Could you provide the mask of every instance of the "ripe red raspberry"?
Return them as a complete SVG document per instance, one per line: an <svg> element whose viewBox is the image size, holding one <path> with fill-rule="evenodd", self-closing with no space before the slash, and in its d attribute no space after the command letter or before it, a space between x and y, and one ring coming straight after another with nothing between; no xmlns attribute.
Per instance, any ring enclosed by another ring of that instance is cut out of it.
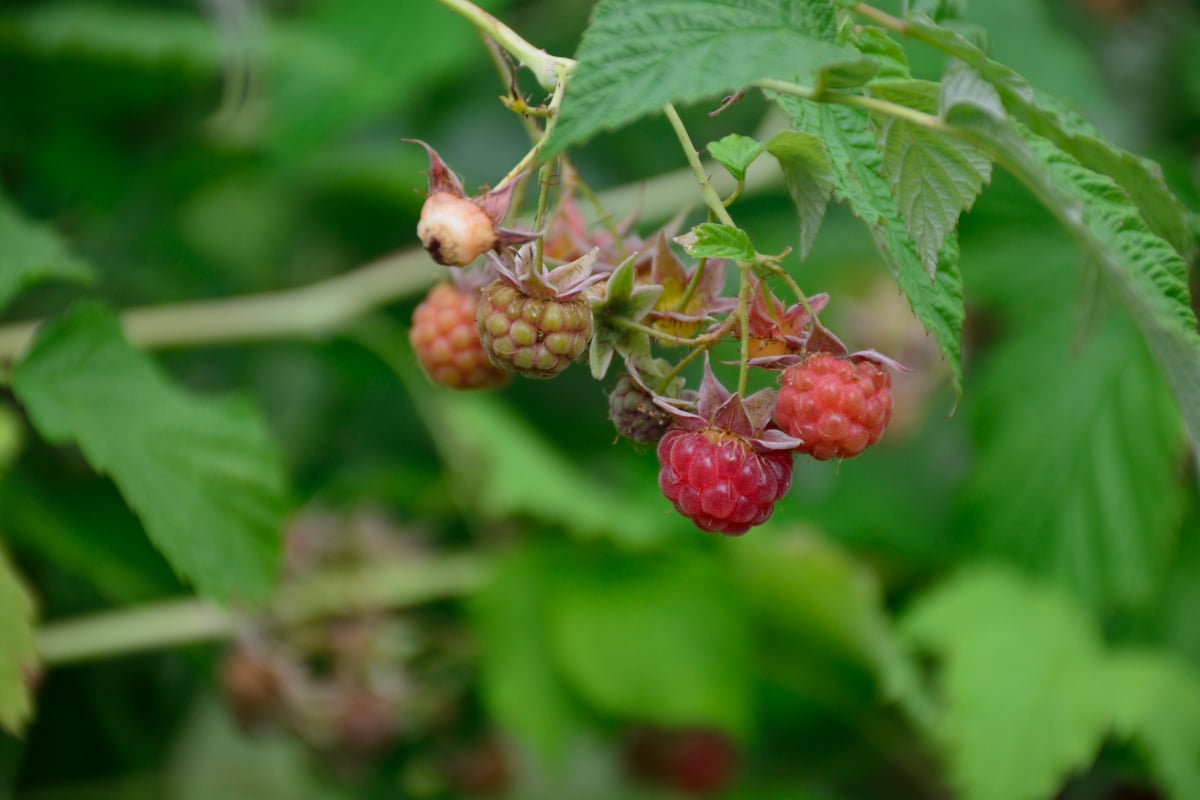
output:
<svg viewBox="0 0 1200 800"><path fill-rule="evenodd" d="M453 389L473 389L499 386L507 380L508 374L491 364L483 348L475 323L477 301L475 297L449 283L442 283L435 286L414 311L410 339L419 363L433 382Z"/></svg>
<svg viewBox="0 0 1200 800"><path fill-rule="evenodd" d="M879 440L892 416L891 376L876 362L863 358L846 358L827 353L816 353L784 371L774 416L776 423L789 434L804 441L797 451L807 453L819 460L854 457Z"/></svg>
<svg viewBox="0 0 1200 800"><path fill-rule="evenodd" d="M757 451L746 438L714 426L692 431L676 428L669 431L659 442L657 453L660 464L659 487L680 513L692 520L700 530L738 535L763 522L771 516L775 504L790 488L793 466L791 453L786 451Z"/></svg>

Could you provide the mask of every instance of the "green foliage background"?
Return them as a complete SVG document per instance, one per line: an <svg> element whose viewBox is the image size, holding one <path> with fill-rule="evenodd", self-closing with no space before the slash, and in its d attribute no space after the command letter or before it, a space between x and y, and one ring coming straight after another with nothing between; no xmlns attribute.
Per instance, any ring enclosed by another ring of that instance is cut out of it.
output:
<svg viewBox="0 0 1200 800"><path fill-rule="evenodd" d="M243 601L269 595L283 523L301 508L382 508L439 552L478 552L490 567L481 589L432 609L471 640L470 725L501 730L523 755L519 797L656 797L623 781L615 751L632 723L713 726L736 738L746 754L731 798L1116 798L1141 786L1181 800L1200 796L1200 530L1196 473L1178 406L1136 326L1056 219L1000 169L962 220L957 243L967 310L962 365L942 359L954 312L918 333L869 234L844 205L831 209L797 276L807 291L833 295L826 321L856 348L879 348L918 368L898 400L904 420L865 456L837 465L798 462L793 488L768 525L730 542L698 533L658 495L654 455L614 442L603 391L579 365L554 382L515 382L496 394L450 396L426 383L410 357L405 326L434 270L418 265L412 295L343 331L278 341L172 348L147 358L123 341L110 310L303 287L414 245L426 157L401 137L431 141L471 187L498 180L528 147L524 129L494 98L503 89L472 27L431 0L271 1L257 19L184 2L34 0L0 6L0 295L5 321L55 317L28 360L6 373L0 408L0 698L0 724L28 717L17 665L33 663L28 618L52 621L192 594ZM20 738L0 734L0 798L398 797L421 794L404 753L351 780L314 763L293 740L243 736L213 700L216 645L198 645L51 668L35 695L32 720ZM993 55L1097 124L1112 141L1162 162L1168 184L1194 210L1200 198L1200 19L1181 2L1131 3L1130 17L1105 16L1106 3L976 2L967 18L987 31ZM651 116L578 149L579 170L596 190L627 186L685 165L665 121ZM573 54L593 3L582 0L497 0L482 4L550 53ZM760 253L798 245L796 212L783 183L736 206ZM714 119L692 106L684 115L697 144L757 131L769 112L754 92ZM943 63L916 45L908 51L917 78L938 79ZM900 277L915 283L942 251L940 237ZM646 196L643 233L678 210ZM810 133L858 111L823 105ZM888 176L870 169L859 181L886 187ZM859 209L845 179L834 194Z"/></svg>

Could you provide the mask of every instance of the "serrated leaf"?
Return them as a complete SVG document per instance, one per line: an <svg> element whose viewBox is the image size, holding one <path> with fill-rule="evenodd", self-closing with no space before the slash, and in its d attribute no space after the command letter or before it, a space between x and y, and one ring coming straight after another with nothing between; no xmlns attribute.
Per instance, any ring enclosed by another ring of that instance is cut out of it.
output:
<svg viewBox="0 0 1200 800"><path fill-rule="evenodd" d="M1123 315L1108 319L1081 351L1072 344L1074 309L1048 307L1039 322L1023 325L1023 334L1008 341L984 367L983 382L978 388L979 414L978 462L968 489L985 546L1036 571L1045 573L1099 607L1140 605L1149 599L1164 576L1185 503L1186 488L1178 478L1178 463L1186 443L1169 392L1135 330Z"/></svg>
<svg viewBox="0 0 1200 800"><path fill-rule="evenodd" d="M785 185L796 208L799 220L799 255L802 260L806 258L815 240L833 192L834 175L828 152L820 139L810 134L793 131L780 131L766 145L767 151L777 159L783 171Z"/></svg>
<svg viewBox="0 0 1200 800"><path fill-rule="evenodd" d="M1113 654L1107 665L1106 685L1113 708L1115 735L1133 740L1145 754L1151 770L1172 798L1200 797L1200 676L1186 665L1165 654L1149 651L1132 651Z"/></svg>
<svg viewBox="0 0 1200 800"><path fill-rule="evenodd" d="M1200 342L1187 284L1187 266L1176 250L1149 230L1127 193L1111 179L1090 170L1046 140L1006 120L998 119L973 105L956 105L946 110L946 120L964 130L1023 182L1076 240L1130 312L1170 384L1184 419L1193 435L1193 447L1200 447Z"/></svg>
<svg viewBox="0 0 1200 800"><path fill-rule="evenodd" d="M800 130L820 138L828 149L834 172L834 189L836 198L849 204L851 211L868 225L885 260L920 321L935 338L952 374L956 392L962 391L961 339L964 314L961 276L958 269L958 252L956 238L948 236L940 256L936 279L931 283L886 182L880 173L882 160L869 127L868 113L857 109L809 103L781 95L778 101Z"/></svg>
<svg viewBox="0 0 1200 800"><path fill-rule="evenodd" d="M912 642L940 656L947 706L936 734L945 742L952 780L965 800L1042 800L1053 795L1069 773L1090 763L1103 740L1109 721L1110 696L1106 693L1103 654L1093 622L1063 593L996 567L978 567L958 575L920 598L902 619L901 629Z"/></svg>
<svg viewBox="0 0 1200 800"><path fill-rule="evenodd" d="M1189 257L1196 249L1196 237L1190 226L1188 211L1168 189L1159 167L1152 162L1119 149L1107 142L1090 126L1057 102L1035 92L1024 77L1005 65L989 58L984 51L953 30L938 25L926 15L917 13L910 17L907 23L910 34L939 48L970 66L985 80L995 87L1007 111L1036 134L1078 160L1084 168L1110 176L1133 199L1150 230L1167 241L1177 252Z"/></svg>
<svg viewBox="0 0 1200 800"><path fill-rule="evenodd" d="M40 433L52 443L76 442L94 469L110 475L154 542L176 569L206 595L219 599L262 600L271 592L278 561L286 491L280 455L253 408L241 401L192 398L164 379L148 358L125 342L116 319L97 305L81 306L40 332L29 355L13 371L13 388Z"/></svg>
<svg viewBox="0 0 1200 800"><path fill-rule="evenodd" d="M0 726L17 735L33 711L28 683L38 662L34 632L34 603L4 551L0 548Z"/></svg>
<svg viewBox="0 0 1200 800"><path fill-rule="evenodd" d="M859 58L851 61L834 63L823 66L816 71L813 82L813 89L818 94L827 91L856 89L866 84L878 75L882 66L879 60L870 58Z"/></svg>
<svg viewBox="0 0 1200 800"><path fill-rule="evenodd" d="M708 144L707 149L711 157L727 169L734 178L739 181L744 181L746 171L753 162L765 150L765 145L754 138L736 134L729 134L721 139Z"/></svg>
<svg viewBox="0 0 1200 800"><path fill-rule="evenodd" d="M0 308L6 306L14 297L27 288L40 282L52 280L88 283L94 279L92 268L74 255L67 244L49 227L29 221L1 195L0 198Z"/></svg>
<svg viewBox="0 0 1200 800"><path fill-rule="evenodd" d="M875 61L879 67L876 77L880 79L906 79L911 78L907 56L902 45L890 37L885 30L871 26L859 26L852 34L852 43L864 56Z"/></svg>
<svg viewBox="0 0 1200 800"><path fill-rule="evenodd" d="M856 51L832 42L836 32L836 11L831 4L806 0L601 0L595 7L577 55L578 62L572 74L554 135L546 150L547 157L602 130L616 128L646 114L659 112L667 102L687 102L718 97L766 78L795 78L827 64L857 60Z"/></svg>
<svg viewBox="0 0 1200 800"><path fill-rule="evenodd" d="M881 122L878 132L883 172L887 177L899 211L930 279L935 280L939 256L946 238L956 228L960 214L969 209L991 175L991 161L984 153L967 143L899 118L889 117ZM902 85L893 82L870 87L873 95L896 101ZM904 105L929 113L937 102L931 98L929 104L911 100ZM913 100L921 95L918 91L913 91Z"/></svg>
<svg viewBox="0 0 1200 800"><path fill-rule="evenodd" d="M689 233L676 237L675 241L684 247L685 251L697 258L707 258L726 259L743 262L755 261L756 252L746 232L741 229L718 223L701 223L693 228Z"/></svg>
<svg viewBox="0 0 1200 800"><path fill-rule="evenodd" d="M551 584L558 568L552 554L535 547L527 547L501 561L487 585L472 598L470 605L472 622L481 647L481 690L491 719L548 759L561 758L575 737L585 729L586 717L580 703L570 691L554 661L547 635L549 620Z"/></svg>
<svg viewBox="0 0 1200 800"><path fill-rule="evenodd" d="M658 558L635 561L625 556L561 564L549 612L549 629L554 655L573 688L598 710L617 717L635 718L667 725L711 725L736 734L744 731L749 719L749 640L746 617L738 604L729 602L734 589L713 564L695 557Z"/></svg>

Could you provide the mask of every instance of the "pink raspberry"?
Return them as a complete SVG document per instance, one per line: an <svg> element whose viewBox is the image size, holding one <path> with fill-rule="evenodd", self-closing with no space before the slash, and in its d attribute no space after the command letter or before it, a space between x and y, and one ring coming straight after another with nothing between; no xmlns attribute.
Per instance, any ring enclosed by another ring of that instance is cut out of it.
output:
<svg viewBox="0 0 1200 800"><path fill-rule="evenodd" d="M790 489L793 463L791 453L786 451L758 451L747 438L719 428L709 427L697 430L671 429L659 442L657 453L660 464L659 487L678 511L702 530L738 536L771 517L775 503Z"/></svg>
<svg viewBox="0 0 1200 800"><path fill-rule="evenodd" d="M481 342L476 325L477 298L449 283L442 283L435 286L414 311L410 340L420 365L433 382L453 389L471 389L495 387L505 383L509 374L497 368L490 362Z"/></svg>
<svg viewBox="0 0 1200 800"><path fill-rule="evenodd" d="M854 457L879 440L892 416L891 377L879 364L864 358L842 358L829 353L816 353L784 371L774 414L775 421L785 432L802 440L797 452L807 453L819 460Z"/></svg>

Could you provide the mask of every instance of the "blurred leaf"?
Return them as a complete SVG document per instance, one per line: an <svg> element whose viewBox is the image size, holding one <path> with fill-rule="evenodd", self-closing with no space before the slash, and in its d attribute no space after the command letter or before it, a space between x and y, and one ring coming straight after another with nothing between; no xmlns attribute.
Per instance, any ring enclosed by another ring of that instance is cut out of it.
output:
<svg viewBox="0 0 1200 800"><path fill-rule="evenodd" d="M1047 309L1041 320L1024 328L985 364L985 382L978 388L980 442L978 463L969 484L982 537L993 551L1018 560L1033 570L1047 572L1088 600L1100 604L1137 604L1145 602L1163 578L1183 510L1185 493L1179 470L1184 438L1164 383L1132 326L1121 316L1110 319L1079 352L1070 344L1075 315L1068 309Z"/></svg>
<svg viewBox="0 0 1200 800"><path fill-rule="evenodd" d="M990 181L991 163L987 156L971 145L904 120L890 117L882 120L878 130L879 147L882 154L882 168L889 182L900 213L931 281L935 278L940 254L946 237L955 230L961 213L970 209L985 183ZM892 92L894 83L878 83L871 86L872 96L898 101ZM937 113L936 85L931 85L934 91L926 102L910 106L926 113Z"/></svg>
<svg viewBox="0 0 1200 800"><path fill-rule="evenodd" d="M549 612L549 632L553 653L573 687L597 709L613 716L671 725L711 725L733 733L744 733L749 721L749 643L745 615L728 580L708 561L689 556L663 557L651 560L614 557L559 565Z"/></svg>
<svg viewBox="0 0 1200 800"><path fill-rule="evenodd" d="M617 128L646 114L659 112L667 102L688 102L717 97L765 78L792 77L830 63L852 61L859 57L854 50L831 43L837 24L833 6L801 0L737 0L601 0L595 8L579 49L578 60L547 155L587 139L602 130Z"/></svg>
<svg viewBox="0 0 1200 800"><path fill-rule="evenodd" d="M721 139L708 144L707 149L712 158L725 167L736 180L741 181L745 179L746 171L749 167L765 149L765 145L751 137L738 134L729 134Z"/></svg>
<svg viewBox="0 0 1200 800"><path fill-rule="evenodd" d="M72 254L68 245L51 228L29 221L0 194L0 308L4 307L17 295L30 286L44 281L55 280L88 283L94 279L92 268Z"/></svg>
<svg viewBox="0 0 1200 800"><path fill-rule="evenodd" d="M37 666L37 656L34 633L34 603L5 553L0 548L0 726L15 734L19 733L33 711L28 682Z"/></svg>
<svg viewBox="0 0 1200 800"><path fill-rule="evenodd" d="M1146 754L1152 771L1172 798L1200 797L1200 679L1195 671L1160 653L1141 651L1114 654L1109 663L1107 676L1108 698L1113 705L1114 729L1117 735L1133 739Z"/></svg>
<svg viewBox="0 0 1200 800"><path fill-rule="evenodd" d="M24 470L17 470L0 481L0 508L4 509L3 534L20 555L38 555L54 563L57 569L74 574L94 584L106 599L116 602L131 602L178 592L179 585L162 556L154 548L114 491L112 497L122 513L120 521L112 519L111 507L76 484L70 488L72 503L62 503L62 485L48 487L37 484Z"/></svg>
<svg viewBox="0 0 1200 800"><path fill-rule="evenodd" d="M204 594L220 599L262 600L271 592L280 551L280 529L285 509L285 482L278 453L252 408L241 402L192 398L165 380L148 358L125 342L116 319L98 306L80 306L63 319L42 329L31 351L13 372L13 388L40 432L52 443L76 441L95 470L109 473L168 560Z"/></svg>
<svg viewBox="0 0 1200 800"><path fill-rule="evenodd" d="M966 800L1042 800L1053 795L1069 773L1090 763L1100 746L1109 722L1111 697L1105 692L1102 653L1093 622L1061 592L1048 586L1036 584L996 567L976 567L952 578L918 600L902 619L902 631L914 642L940 656L947 704L938 734L945 743L952 779Z"/></svg>
<svg viewBox="0 0 1200 800"><path fill-rule="evenodd" d="M948 237L940 255L936 278L931 281L881 170L883 161L869 128L869 114L858 109L811 103L782 96L777 100L800 131L814 135L825 142L834 168L834 189L839 201L848 203L851 211L868 225L885 260L920 321L934 336L951 371L956 392L961 394L962 380L961 341L964 316L962 284L957 262L958 252L955 237Z"/></svg>
<svg viewBox="0 0 1200 800"><path fill-rule="evenodd" d="M458 393L440 398L433 435L446 442L445 451L473 494L474 505L484 515L493 518L526 516L586 535L613 538L629 545L644 546L656 544L680 527L679 520L667 515L670 506L649 501L638 503L608 485L583 473L575 462L494 397Z"/></svg>
<svg viewBox="0 0 1200 800"><path fill-rule="evenodd" d="M4 475L21 450L23 435L21 422L13 409L6 405L0 405L0 476Z"/></svg>
<svg viewBox="0 0 1200 800"><path fill-rule="evenodd" d="M441 455L453 473L454 485L475 511L491 519L525 516L587 537L610 538L631 547L653 547L686 525L657 490L648 496L629 492L626 487L587 475L570 455L557 447L494 394L448 391L431 385L418 368L405 329L380 316L360 323L353 336L365 347L378 355L399 377L415 403Z"/></svg>
<svg viewBox="0 0 1200 800"><path fill-rule="evenodd" d="M481 682L484 701L493 720L545 757L556 759L564 756L585 728L586 718L581 707L569 690L553 659L547 633L550 622L550 585L558 568L553 554L528 545L500 563L487 586L472 598L470 608L481 647Z"/></svg>
<svg viewBox="0 0 1200 800"><path fill-rule="evenodd" d="M251 737L237 725L227 710L216 697L206 696L194 705L174 743L166 769L164 793L165 800L212 800L216 798L252 798L256 800L332 800L345 796L326 781L319 781L309 754L299 740L285 733L258 731Z"/></svg>
<svg viewBox="0 0 1200 800"><path fill-rule="evenodd" d="M731 550L739 587L757 619L836 652L874 675L881 694L890 700L898 700L923 719L929 715L928 701L918 683L919 678L905 651L901 647L883 603L879 582L846 553L827 542L811 535L790 535L784 537L745 539Z"/></svg>
<svg viewBox="0 0 1200 800"><path fill-rule="evenodd" d="M819 138L810 134L787 130L776 134L766 145L767 151L776 158L783 172L784 182L799 217L799 255L802 260L806 258L816 238L832 195L834 178L833 169L827 149Z"/></svg>

